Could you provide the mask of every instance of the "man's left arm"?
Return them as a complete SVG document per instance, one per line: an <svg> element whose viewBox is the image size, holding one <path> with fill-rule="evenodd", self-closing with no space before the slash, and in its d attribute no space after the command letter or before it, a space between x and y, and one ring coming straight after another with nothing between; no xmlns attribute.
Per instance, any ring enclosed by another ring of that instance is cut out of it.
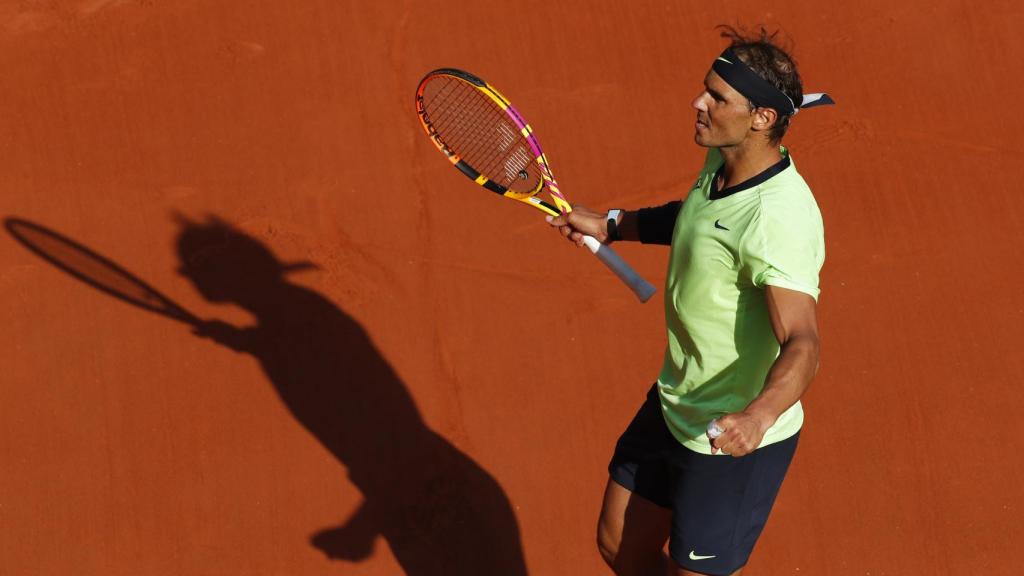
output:
<svg viewBox="0 0 1024 576"><path fill-rule="evenodd" d="M754 451L760 444L765 434L783 412L796 403L808 388L818 368L819 346L815 299L803 292L768 285L764 291L773 330L780 345L780 354L769 371L763 390L743 411L721 417L717 421L724 432L712 442L712 454L719 450L736 457L742 456Z"/></svg>

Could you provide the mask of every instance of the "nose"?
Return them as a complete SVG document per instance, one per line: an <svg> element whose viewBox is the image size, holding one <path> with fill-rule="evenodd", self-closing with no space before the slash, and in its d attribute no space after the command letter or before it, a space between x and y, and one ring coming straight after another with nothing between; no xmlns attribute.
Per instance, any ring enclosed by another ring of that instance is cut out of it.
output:
<svg viewBox="0 0 1024 576"><path fill-rule="evenodd" d="M703 112L707 112L706 98L711 96L705 91L703 91L697 95L691 103L691 106L698 111Z"/></svg>

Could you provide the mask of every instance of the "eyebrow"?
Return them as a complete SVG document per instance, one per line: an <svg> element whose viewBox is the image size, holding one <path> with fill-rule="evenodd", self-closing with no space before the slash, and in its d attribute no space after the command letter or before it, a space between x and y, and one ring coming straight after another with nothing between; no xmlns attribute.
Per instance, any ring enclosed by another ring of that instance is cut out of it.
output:
<svg viewBox="0 0 1024 576"><path fill-rule="evenodd" d="M706 91L716 99L722 101L726 100L722 94L711 88L705 84Z"/></svg>

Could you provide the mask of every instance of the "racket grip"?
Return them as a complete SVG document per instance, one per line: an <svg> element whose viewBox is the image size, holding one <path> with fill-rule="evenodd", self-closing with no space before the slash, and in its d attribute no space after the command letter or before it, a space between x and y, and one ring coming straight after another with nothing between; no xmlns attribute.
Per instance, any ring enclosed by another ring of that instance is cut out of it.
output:
<svg viewBox="0 0 1024 576"><path fill-rule="evenodd" d="M641 277L611 248L602 244L596 239L590 236L584 236L583 241L587 248L634 292L641 302L646 302L656 291L655 287Z"/></svg>

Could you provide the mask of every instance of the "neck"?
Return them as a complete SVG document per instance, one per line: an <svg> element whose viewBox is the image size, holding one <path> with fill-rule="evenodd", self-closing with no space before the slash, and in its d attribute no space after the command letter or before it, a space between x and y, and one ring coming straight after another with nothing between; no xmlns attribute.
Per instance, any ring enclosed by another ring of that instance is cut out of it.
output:
<svg viewBox="0 0 1024 576"><path fill-rule="evenodd" d="M284 281L276 279L263 282L257 282L249 289L234 298L230 301L258 318L260 324L275 324L288 314L287 309L281 306L281 302L286 302L294 296L288 292L292 285Z"/></svg>
<svg viewBox="0 0 1024 576"><path fill-rule="evenodd" d="M722 189L737 185L757 175L781 160L782 156L778 145L773 144L765 145L761 143L754 144L745 142L738 145L719 148L724 160L723 181L719 183Z"/></svg>

